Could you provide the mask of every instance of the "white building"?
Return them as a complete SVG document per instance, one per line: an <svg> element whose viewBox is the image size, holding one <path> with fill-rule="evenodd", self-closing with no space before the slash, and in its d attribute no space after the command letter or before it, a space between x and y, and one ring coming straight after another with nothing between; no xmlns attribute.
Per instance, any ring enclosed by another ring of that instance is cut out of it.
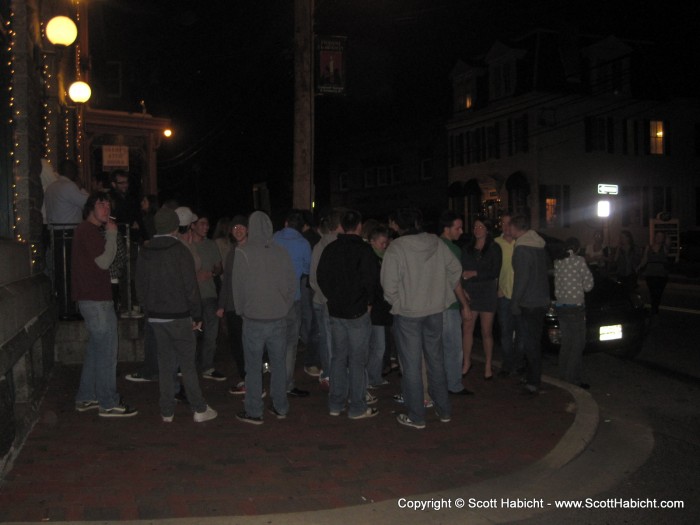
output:
<svg viewBox="0 0 700 525"><path fill-rule="evenodd" d="M530 212L534 228L560 238L576 235L586 245L596 229L604 229L614 247L621 229L630 229L638 245L647 243L650 223L662 212L678 221L681 231L700 227L700 100L673 96L661 70L654 62L654 45L646 42L627 42L614 37L591 37L537 30L507 44L496 41L486 55L469 62L459 62L452 71L453 113L447 125L449 146L448 175L450 206L470 219L487 210L496 218L499 211ZM600 183L618 186L618 195L610 196L611 216L600 220L596 211Z"/></svg>

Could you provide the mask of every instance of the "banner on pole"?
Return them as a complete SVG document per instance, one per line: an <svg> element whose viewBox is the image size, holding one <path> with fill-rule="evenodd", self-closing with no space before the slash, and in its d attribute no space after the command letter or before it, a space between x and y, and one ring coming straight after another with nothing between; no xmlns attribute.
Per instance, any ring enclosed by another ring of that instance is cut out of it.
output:
<svg viewBox="0 0 700 525"><path fill-rule="evenodd" d="M316 65L316 93L320 95L344 95L346 88L345 50L347 38L340 36L317 36L316 45L317 54Z"/></svg>

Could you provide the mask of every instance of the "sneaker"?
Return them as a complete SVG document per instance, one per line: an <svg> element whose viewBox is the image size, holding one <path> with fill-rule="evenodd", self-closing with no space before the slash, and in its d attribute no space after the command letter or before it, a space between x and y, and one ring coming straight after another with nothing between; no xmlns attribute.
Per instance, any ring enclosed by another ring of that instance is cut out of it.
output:
<svg viewBox="0 0 700 525"><path fill-rule="evenodd" d="M245 383L246 382L242 381L233 386L229 389L229 393L233 395L244 395L246 392Z"/></svg>
<svg viewBox="0 0 700 525"><path fill-rule="evenodd" d="M366 388L371 389L376 389L380 387L381 386L388 385L389 383L390 382L386 380L382 380L382 381L378 383L373 385L370 385Z"/></svg>
<svg viewBox="0 0 700 525"><path fill-rule="evenodd" d="M375 404L378 402L378 398L370 393L366 391L365 400L366 404L369 405Z"/></svg>
<svg viewBox="0 0 700 525"><path fill-rule="evenodd" d="M194 412L193 418L195 422L199 423L215 419L218 415L218 412L207 405L204 411L200 412Z"/></svg>
<svg viewBox="0 0 700 525"><path fill-rule="evenodd" d="M349 419L357 420L358 419L370 418L376 416L379 412L377 408L367 408L366 411L360 414L353 416L348 416Z"/></svg>
<svg viewBox="0 0 700 525"><path fill-rule="evenodd" d="M268 362L264 362L263 364L263 368L262 373L270 373L270 367Z"/></svg>
<svg viewBox="0 0 700 525"><path fill-rule="evenodd" d="M126 380L133 382L153 382L157 380L153 378L148 378L144 376L141 373L137 372L133 372L135 373L127 374L125 377Z"/></svg>
<svg viewBox="0 0 700 525"><path fill-rule="evenodd" d="M137 415L138 411L124 404L119 404L110 409L99 408L99 417L129 417Z"/></svg>
<svg viewBox="0 0 700 525"><path fill-rule="evenodd" d="M306 367L305 365L304 370L304 372L308 375L314 377L319 377L321 373L321 372L319 368L315 366L310 366Z"/></svg>
<svg viewBox="0 0 700 525"><path fill-rule="evenodd" d="M89 401L76 402L75 407L76 411L81 412L99 408L99 404L97 400L93 400Z"/></svg>
<svg viewBox="0 0 700 525"><path fill-rule="evenodd" d="M399 414L396 418L397 422L402 425L417 429L423 429L426 427L425 423L417 423L413 421L405 414Z"/></svg>
<svg viewBox="0 0 700 525"><path fill-rule="evenodd" d="M451 420L451 416L445 416L441 415L437 410L436 413L441 423L449 423Z"/></svg>
<svg viewBox="0 0 700 525"><path fill-rule="evenodd" d="M171 416L161 416L163 422L169 423L173 422L174 418L174 415L169 415Z"/></svg>
<svg viewBox="0 0 700 525"><path fill-rule="evenodd" d="M319 380L320 391L321 390L325 392L329 392L330 388L329 378L324 378Z"/></svg>
<svg viewBox="0 0 700 525"><path fill-rule="evenodd" d="M297 388L294 388L287 392L288 395L295 397L307 397L310 395L309 391L302 390Z"/></svg>
<svg viewBox="0 0 700 525"><path fill-rule="evenodd" d="M395 402L396 402L400 404L404 404L404 399L402 395L400 394L396 394L392 397ZM424 407L426 408L430 408L434 406L434 404L432 400L424 400Z"/></svg>
<svg viewBox="0 0 700 525"><path fill-rule="evenodd" d="M539 390L537 386L530 384L526 383L522 389L521 394L525 396L535 396L539 394Z"/></svg>
<svg viewBox="0 0 700 525"><path fill-rule="evenodd" d="M332 409L329 411L329 415L332 416L336 417L340 415L345 409L344 408L338 410Z"/></svg>
<svg viewBox="0 0 700 525"><path fill-rule="evenodd" d="M224 381L228 378L226 376L219 372L214 369L210 369L212 370L207 371L202 374L203 379L208 379L216 381Z"/></svg>
<svg viewBox="0 0 700 525"><path fill-rule="evenodd" d="M279 420L284 419L288 416L277 411L277 409L273 406L272 405L268 407L268 412L273 415Z"/></svg>
<svg viewBox="0 0 700 525"><path fill-rule="evenodd" d="M255 417L248 415L246 411L242 411L237 413L235 417L240 421L256 425L260 425L264 423L262 417Z"/></svg>
<svg viewBox="0 0 700 525"><path fill-rule="evenodd" d="M450 396L451 395L458 396L470 395L474 395L474 392L469 390L465 388L460 389L462 390L456 391L449 391Z"/></svg>

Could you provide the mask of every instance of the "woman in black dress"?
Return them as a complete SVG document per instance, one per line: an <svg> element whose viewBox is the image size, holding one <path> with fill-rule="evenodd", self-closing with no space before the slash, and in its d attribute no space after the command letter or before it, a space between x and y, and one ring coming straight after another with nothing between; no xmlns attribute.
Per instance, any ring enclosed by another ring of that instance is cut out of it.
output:
<svg viewBox="0 0 700 525"><path fill-rule="evenodd" d="M493 332L493 325L497 304L498 279L502 260L501 250L497 243L493 242L492 233L492 224L490 220L479 218L474 223L472 240L462 248L462 265L463 269L462 280L463 287L470 300L470 306L474 316L463 324L463 351L464 355L462 372L464 376L471 368L471 355L473 344L473 333L478 318L480 323L483 347L486 360L485 365L484 378L489 379L493 378L492 365L492 359L494 343Z"/></svg>

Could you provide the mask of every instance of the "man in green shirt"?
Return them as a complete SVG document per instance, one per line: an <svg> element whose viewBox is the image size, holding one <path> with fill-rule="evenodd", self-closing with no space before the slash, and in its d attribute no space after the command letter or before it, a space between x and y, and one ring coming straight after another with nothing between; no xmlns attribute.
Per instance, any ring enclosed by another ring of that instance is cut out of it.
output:
<svg viewBox="0 0 700 525"><path fill-rule="evenodd" d="M226 376L216 370L214 366L214 360L219 323L219 319L216 314L218 303L218 297L214 277L222 273L222 264L220 252L215 242L207 237L210 225L208 217L200 214L196 221L192 223L192 244L201 261L201 267L197 273L197 277L202 303L203 333L201 343L200 365L203 378L218 381L226 381Z"/></svg>
<svg viewBox="0 0 700 525"><path fill-rule="evenodd" d="M462 317L460 313L460 301L455 300L453 304L443 312L443 346L444 364L447 380L448 391L454 395L470 395L474 393L463 387L461 374L463 354L462 349ZM461 260L461 248L454 243L463 235L463 220L455 213L449 210L442 213L440 218L441 238L458 260ZM464 292L460 285L459 291ZM467 305L466 310L470 310Z"/></svg>

